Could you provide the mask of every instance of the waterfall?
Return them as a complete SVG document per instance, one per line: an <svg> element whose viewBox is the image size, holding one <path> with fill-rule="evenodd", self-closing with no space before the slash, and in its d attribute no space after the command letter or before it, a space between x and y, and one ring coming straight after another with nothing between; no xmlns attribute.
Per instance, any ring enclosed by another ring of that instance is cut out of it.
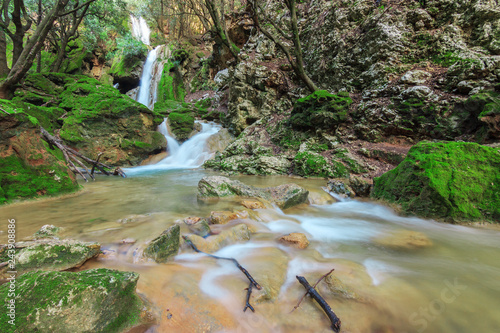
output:
<svg viewBox="0 0 500 333"><path fill-rule="evenodd" d="M151 31L143 17L138 18L131 14L130 18L132 25L132 33L133 37L134 37L142 42L147 45L150 45L150 35Z"/></svg>
<svg viewBox="0 0 500 333"><path fill-rule="evenodd" d="M145 63L143 69L139 87L139 91L137 95L137 101L142 104L150 108L152 107L154 102L154 98L151 93L152 89L151 88L153 73L152 69L156 62L157 58L157 53L159 46L149 52Z"/></svg>

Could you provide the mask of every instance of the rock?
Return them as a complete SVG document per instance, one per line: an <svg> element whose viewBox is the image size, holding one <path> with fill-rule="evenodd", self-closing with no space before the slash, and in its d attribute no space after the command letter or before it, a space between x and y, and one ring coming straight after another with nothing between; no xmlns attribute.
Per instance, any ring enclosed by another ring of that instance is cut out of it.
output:
<svg viewBox="0 0 500 333"><path fill-rule="evenodd" d="M373 184L372 185L373 181L356 175L350 175L349 180L349 184L352 189L356 194L357 196L364 197L369 197Z"/></svg>
<svg viewBox="0 0 500 333"><path fill-rule="evenodd" d="M180 225L173 225L162 233L160 236L152 240L144 251L144 256L154 259L158 263L163 263L167 261L169 257L173 256L177 254L179 249L180 235Z"/></svg>
<svg viewBox="0 0 500 333"><path fill-rule="evenodd" d="M240 204L246 208L254 210L255 209L263 209L267 207L261 202L256 200L243 200Z"/></svg>
<svg viewBox="0 0 500 333"><path fill-rule="evenodd" d="M327 188L330 192L341 195L343 197L352 197L356 196L356 194L352 188L346 183L349 183L341 180L329 180L327 186Z"/></svg>
<svg viewBox="0 0 500 333"><path fill-rule="evenodd" d="M127 332L135 327L153 324L154 318L153 314L146 309L144 303L135 292L139 274L132 272L123 272L102 268L76 272L31 272L16 278L16 318L15 332L111 332ZM12 298L8 296L10 283L0 285L0 299L5 300ZM0 324L0 332L12 332L12 326L4 319Z"/></svg>
<svg viewBox="0 0 500 333"><path fill-rule="evenodd" d="M308 177L318 177L329 178L345 177L349 174L347 168L340 162L333 159L329 161L323 156L317 153L309 151L300 152L299 150L294 159L294 173L301 176Z"/></svg>
<svg viewBox="0 0 500 333"><path fill-rule="evenodd" d="M282 250L273 247L271 248L262 248L252 250L252 256L251 260L253 265L247 267L256 281L262 286L262 290L253 289L252 296L256 304L273 301L277 300L280 290L286 279L289 258Z"/></svg>
<svg viewBox="0 0 500 333"><path fill-rule="evenodd" d="M168 117L168 121L170 130L175 139L182 142L187 140L190 136L194 129L194 118L190 113L185 113L171 112Z"/></svg>
<svg viewBox="0 0 500 333"><path fill-rule="evenodd" d="M201 179L198 185L198 198L205 199L212 197L230 197L235 196L252 197L261 198L276 203L280 208L284 209L306 202L309 192L296 184L286 184L274 187L264 188L264 189L246 185L239 181L220 176L209 176Z"/></svg>
<svg viewBox="0 0 500 333"><path fill-rule="evenodd" d="M206 238L201 237L196 235L186 235L187 238L201 251L208 253L213 253L226 246L240 241L248 241L250 238L250 231L246 224L239 224L216 235L213 235Z"/></svg>
<svg viewBox="0 0 500 333"><path fill-rule="evenodd" d="M15 268L18 272L18 276L28 272L36 270L45 271L61 271L76 267L80 267L86 261L96 256L100 253L100 245L96 243L83 242L75 240L67 240L46 239L34 241L17 242L15 252ZM0 248L0 262L8 262L9 258L9 250L7 244ZM10 267L6 265L0 269L0 277L5 277Z"/></svg>
<svg viewBox="0 0 500 333"><path fill-rule="evenodd" d="M324 90L321 90L301 99L297 100L293 108L290 119L293 128L304 130L328 129L334 132L337 127L347 119L347 112L350 104L352 104L352 100L347 92L341 92L336 95L331 94Z"/></svg>
<svg viewBox="0 0 500 333"><path fill-rule="evenodd" d="M226 224L231 221L237 219L245 219L249 217L249 215L247 211L238 211L234 212L228 211L212 211L209 220L211 224Z"/></svg>
<svg viewBox="0 0 500 333"><path fill-rule="evenodd" d="M304 249L308 247L309 243L309 242L305 234L301 233L290 233L290 234L282 236L279 238L279 242L288 245L292 246L299 249Z"/></svg>
<svg viewBox="0 0 500 333"><path fill-rule="evenodd" d="M209 225L206 219L202 219L198 217L189 217L185 219L184 218L184 223L188 226L189 230L196 235L203 237L204 237L208 236L211 232L210 226Z"/></svg>
<svg viewBox="0 0 500 333"><path fill-rule="evenodd" d="M140 163L141 167L143 165L151 165L156 164L167 157L168 157L168 153L166 152L161 152L161 153L153 155L151 155Z"/></svg>
<svg viewBox="0 0 500 333"><path fill-rule="evenodd" d="M400 230L402 231L392 232L388 235L384 235L374 238L373 241L376 244L384 247L391 248L397 250L411 250L433 246L431 240L424 234L420 232L413 231L407 230Z"/></svg>
<svg viewBox="0 0 500 333"><path fill-rule="evenodd" d="M401 78L401 82L405 84L416 85L421 85L425 84L428 79L432 77L433 76L429 73L425 71L421 70L413 70L405 73Z"/></svg>
<svg viewBox="0 0 500 333"><path fill-rule="evenodd" d="M58 239L57 235L58 236L61 230L62 229L53 225L43 225L33 236L33 240L46 239Z"/></svg>
<svg viewBox="0 0 500 333"><path fill-rule="evenodd" d="M500 171L500 155L499 148L488 147L473 143L457 142L421 142L411 148L406 158L394 169L375 179L372 194L373 198L386 200L401 205L403 212L429 218L438 218L450 221L493 221L500 222L500 197L495 194L500 193L499 169Z"/></svg>
<svg viewBox="0 0 500 333"><path fill-rule="evenodd" d="M222 87L228 83L229 81L230 76L229 75L229 71L227 68L216 73L215 77L214 78L214 82L219 86L217 87Z"/></svg>

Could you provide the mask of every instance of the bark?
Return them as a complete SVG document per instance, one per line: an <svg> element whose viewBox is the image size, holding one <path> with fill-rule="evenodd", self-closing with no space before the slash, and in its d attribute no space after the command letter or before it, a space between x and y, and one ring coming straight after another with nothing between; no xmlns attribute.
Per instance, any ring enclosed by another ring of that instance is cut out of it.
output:
<svg viewBox="0 0 500 333"><path fill-rule="evenodd" d="M0 85L0 98L8 98L14 86L22 80L33 63L36 56L41 49L46 38L53 25L55 20L69 2L69 0L59 0L56 5L52 8L42 20L40 24L26 43L26 44L17 61L13 65L7 77Z"/></svg>
<svg viewBox="0 0 500 333"><path fill-rule="evenodd" d="M7 48L6 37L4 31L0 29L0 77L4 77L8 75L9 71L8 65L7 62L7 55L6 57Z"/></svg>
<svg viewBox="0 0 500 333"><path fill-rule="evenodd" d="M226 45L236 60L239 61L239 51L234 43L230 39L225 30L225 24L220 20L225 18L224 17L222 12L222 18L217 7L214 3L214 0L205 0L205 4L214 24L214 28L218 36L221 40L224 45Z"/></svg>

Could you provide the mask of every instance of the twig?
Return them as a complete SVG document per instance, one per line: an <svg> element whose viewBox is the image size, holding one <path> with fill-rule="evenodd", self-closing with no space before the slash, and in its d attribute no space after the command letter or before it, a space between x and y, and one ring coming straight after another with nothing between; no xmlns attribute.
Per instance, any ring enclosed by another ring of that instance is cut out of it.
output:
<svg viewBox="0 0 500 333"><path fill-rule="evenodd" d="M338 333L341 327L341 322L340 320L325 300L319 294L308 282L304 277L300 276L296 276L297 280L303 285L307 292L321 307L328 317L332 325L332 330Z"/></svg>
<svg viewBox="0 0 500 333"><path fill-rule="evenodd" d="M320 278L313 286L313 288L317 288L316 287L319 283L320 282L334 271L334 269L333 269L327 273ZM308 292L306 292L302 297L297 304L292 310L290 313L294 311L298 308L305 297L307 296Z"/></svg>
<svg viewBox="0 0 500 333"><path fill-rule="evenodd" d="M91 176L93 176L95 169L96 164L94 163L91 170ZM96 162L97 164L99 161L99 160L103 153L101 152L100 152L97 157Z"/></svg>
<svg viewBox="0 0 500 333"><path fill-rule="evenodd" d="M262 288L255 280L245 268L241 266L237 260L233 258L222 257L216 256L212 254L206 253L198 249L186 236L182 236L185 241L192 247L195 252L202 253L208 256L216 259L227 260L232 261L237 267L241 272L243 272L249 281L250 282L249 287L247 292L246 305L244 309L244 311L248 308L249 308L253 311L254 311L253 307L249 304L249 300L253 287L254 287L259 290L263 289Z"/></svg>
<svg viewBox="0 0 500 333"><path fill-rule="evenodd" d="M2 108L0 108L0 111L4 112L5 114L10 115L9 113Z"/></svg>

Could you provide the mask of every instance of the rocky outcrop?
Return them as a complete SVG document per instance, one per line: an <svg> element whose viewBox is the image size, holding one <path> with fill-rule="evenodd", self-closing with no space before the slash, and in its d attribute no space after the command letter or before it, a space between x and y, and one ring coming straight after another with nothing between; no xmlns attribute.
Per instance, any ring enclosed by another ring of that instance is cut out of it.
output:
<svg viewBox="0 0 500 333"><path fill-rule="evenodd" d="M260 188L249 186L239 181L219 176L209 176L201 179L198 185L198 199L203 199L239 196L244 197L252 197L264 199L274 203L284 209L306 202L308 197L309 192L303 188L295 184L285 184L274 187Z"/></svg>
<svg viewBox="0 0 500 333"><path fill-rule="evenodd" d="M167 261L171 256L174 256L178 253L180 240L180 226L176 224L166 230L158 237L152 240L144 251L145 256L153 259L158 263L163 263Z"/></svg>
<svg viewBox="0 0 500 333"><path fill-rule="evenodd" d="M489 147L473 143L455 142L421 142L410 149L406 158L398 167L375 179L372 194L373 198L386 200L401 205L403 212L424 217L445 219L451 221L493 221L500 222L500 202L497 194L500 193L500 180L499 176L500 164L500 149Z"/></svg>
<svg viewBox="0 0 500 333"><path fill-rule="evenodd" d="M16 286L15 306L15 326L11 325L7 319L0 322L0 331L5 332L105 332L114 333L127 332L135 327L153 324L153 314L146 309L144 303L135 292L139 274L131 272L122 272L103 268L77 272L31 272L18 277L15 282ZM11 298L9 291L10 282L0 286L0 299L8 303Z"/></svg>
<svg viewBox="0 0 500 333"><path fill-rule="evenodd" d="M63 116L63 110L55 108L42 108L25 103L0 100L0 140L0 204L18 200L37 197L45 195L54 195L76 191L79 187L73 175L66 166L63 157L58 150L50 149L47 143L40 138L39 124L49 129L58 117Z"/></svg>
<svg viewBox="0 0 500 333"><path fill-rule="evenodd" d="M76 267L80 267L86 261L96 256L100 253L100 245L96 243L83 242L75 240L42 239L33 241L17 242L14 255L15 267L19 275L35 270L44 271L61 271ZM0 263L9 262L11 253L8 246L4 245L0 250ZM12 267L8 265L0 268L0 276L4 278Z"/></svg>

